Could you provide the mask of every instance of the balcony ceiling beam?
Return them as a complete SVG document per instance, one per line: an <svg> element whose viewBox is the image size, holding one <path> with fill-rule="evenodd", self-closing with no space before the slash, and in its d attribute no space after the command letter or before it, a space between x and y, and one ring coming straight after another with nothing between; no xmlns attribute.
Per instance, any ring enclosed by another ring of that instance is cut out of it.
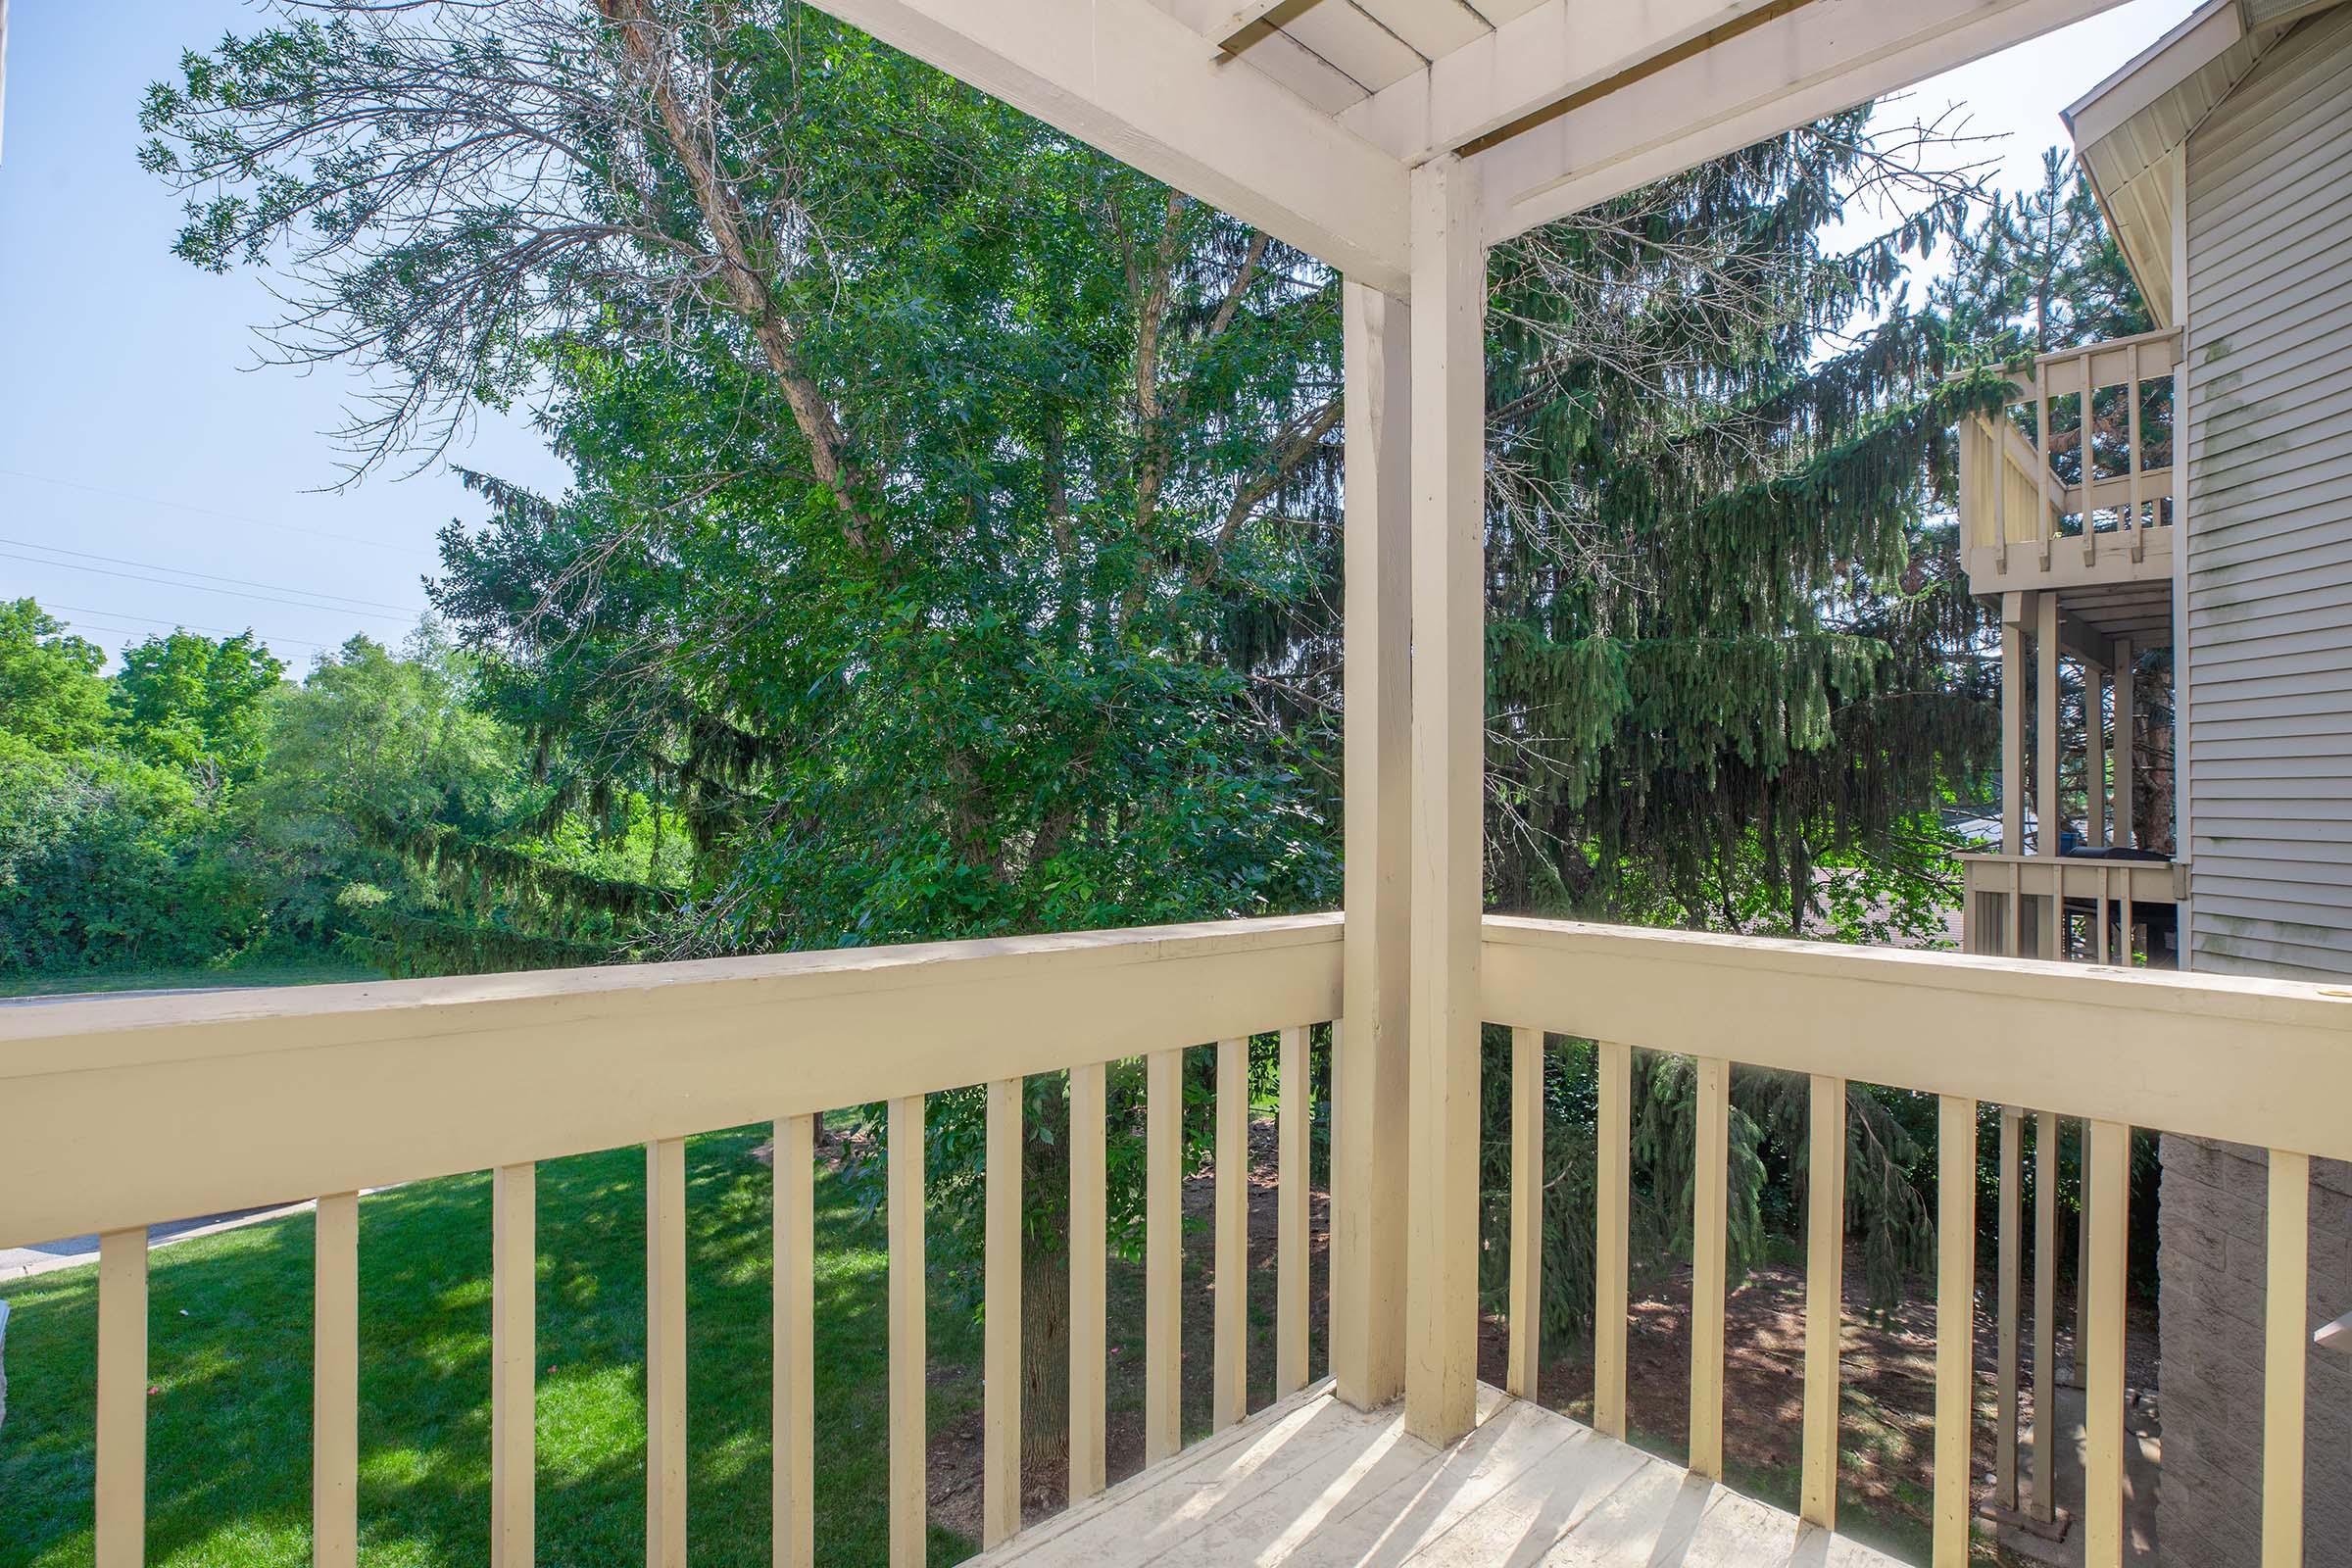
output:
<svg viewBox="0 0 2352 1568"><path fill-rule="evenodd" d="M1340 122L1411 165L1469 147L1525 120L1684 51L1704 46L1812 0L1656 0L1638 5L1619 0L1545 0L1341 113Z"/></svg>
<svg viewBox="0 0 2352 1568"><path fill-rule="evenodd" d="M1401 298L1409 292L1407 169L1244 62L1222 58L1191 27L1146 0L817 0L820 9L1135 168L1323 260L1355 279Z"/></svg>
<svg viewBox="0 0 2352 1568"><path fill-rule="evenodd" d="M1487 237L1496 242L1672 173L2109 9L2119 0L1810 0L1604 93L1581 101L1475 154L1487 198Z"/></svg>

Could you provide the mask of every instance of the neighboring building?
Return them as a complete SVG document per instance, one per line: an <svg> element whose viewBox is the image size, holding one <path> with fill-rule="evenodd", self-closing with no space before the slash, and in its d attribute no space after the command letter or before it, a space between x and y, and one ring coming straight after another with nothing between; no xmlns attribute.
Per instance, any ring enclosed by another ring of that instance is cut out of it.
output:
<svg viewBox="0 0 2352 1568"><path fill-rule="evenodd" d="M2201 971L2309 980L2352 976L2352 5L2214 0L2067 112L2079 154L2160 330L2041 358L2024 394L2039 438L1983 419L1964 431L1964 522L1973 589L2001 606L2004 634L2004 815L2001 853L1969 858L1967 913L1971 951L2171 964ZM2267 1172L2261 1152L2169 1135L2163 1142L2160 1560L2188 1567L2259 1560ZM2322 1352L2310 1363L2309 1539L2339 1562L2352 1536L2352 1358ZM2061 658L2079 661L2089 712L2114 680L2114 738L2087 724L2082 826L2028 845L2021 816L2028 790L2053 822L2061 797L2053 715ZM2135 800L2133 667L2141 652L2172 647L2179 780L2169 823ZM2352 1307L2352 1170L2324 1161L2313 1168L2309 1316L2316 1325Z"/></svg>

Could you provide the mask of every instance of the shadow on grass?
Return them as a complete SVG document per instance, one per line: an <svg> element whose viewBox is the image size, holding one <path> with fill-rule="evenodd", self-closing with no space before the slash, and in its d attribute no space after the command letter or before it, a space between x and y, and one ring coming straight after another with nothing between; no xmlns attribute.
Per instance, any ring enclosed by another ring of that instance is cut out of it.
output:
<svg viewBox="0 0 2352 1568"><path fill-rule="evenodd" d="M147 1560L173 1568L307 1564L309 1555L313 1219L306 1213L177 1245L151 1259ZM364 1560L376 1565L476 1565L487 1557L490 1484L491 1182L479 1174L424 1182L361 1200L360 1510ZM641 1559L644 1540L644 1154L632 1148L543 1163L538 1178L537 1518L540 1561L590 1564ZM770 1561L770 1175L750 1156L764 1126L689 1140L689 1527L697 1567ZM9 1414L0 1429L0 1568L58 1568L91 1562L96 1269L84 1266L34 1278L11 1296ZM887 1559L886 1260L881 1227L822 1165L817 1178L816 1367L818 1531L829 1563L881 1564ZM938 1377L942 1367L970 1368L979 1348L972 1315L935 1286L933 1431L965 1418L978 1396L978 1377ZM970 1553L970 1543L935 1528L929 1557L943 1565Z"/></svg>

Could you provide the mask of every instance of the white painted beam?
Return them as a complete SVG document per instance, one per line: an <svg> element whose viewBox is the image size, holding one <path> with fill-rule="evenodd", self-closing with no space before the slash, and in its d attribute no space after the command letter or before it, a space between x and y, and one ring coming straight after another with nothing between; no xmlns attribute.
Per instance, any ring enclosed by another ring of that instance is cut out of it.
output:
<svg viewBox="0 0 2352 1568"><path fill-rule="evenodd" d="M1375 93L1339 116L1341 123L1411 165L1455 150L1713 30L1784 1L1778 0L1544 0L1532 9L1436 60L1425 70Z"/></svg>
<svg viewBox="0 0 2352 1568"><path fill-rule="evenodd" d="M1410 289L1406 168L1249 66L1215 59L1193 28L1145 0L814 0L820 9L1136 168L1290 243L1373 287L1403 297Z"/></svg>
<svg viewBox="0 0 2352 1568"><path fill-rule="evenodd" d="M1812 0L1790 12L1542 123L1475 156L1487 202L1487 236L1494 243L1692 166L2104 11L2120 0Z"/></svg>

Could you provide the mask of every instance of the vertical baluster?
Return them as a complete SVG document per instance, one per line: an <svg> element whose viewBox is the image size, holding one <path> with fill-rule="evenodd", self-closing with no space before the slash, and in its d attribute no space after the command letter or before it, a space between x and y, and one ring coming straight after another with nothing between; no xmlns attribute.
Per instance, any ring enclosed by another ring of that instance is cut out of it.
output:
<svg viewBox="0 0 2352 1568"><path fill-rule="evenodd" d="M1595 1303L1593 1427L1621 1441L1627 1434L1626 1376L1629 1243L1631 1047L1620 1043L1596 1043L1597 1102L1595 1222Z"/></svg>
<svg viewBox="0 0 2352 1568"><path fill-rule="evenodd" d="M148 1269L146 1230L144 1226L102 1234L100 1241L96 1414L95 1568L137 1568L144 1562L145 1488L148 1351Z"/></svg>
<svg viewBox="0 0 2352 1568"><path fill-rule="evenodd" d="M1296 1025L1281 1032L1278 1126L1276 1396L1282 1397L1302 1389L1308 1380L1309 1329L1308 1231L1310 1102L1307 1028Z"/></svg>
<svg viewBox="0 0 2352 1568"><path fill-rule="evenodd" d="M648 1428L647 1497L647 1560L650 1568L685 1568L686 1543L685 1168L683 1139L667 1139L647 1144L647 1410Z"/></svg>
<svg viewBox="0 0 2352 1568"><path fill-rule="evenodd" d="M1695 1139L1690 1442L1690 1471L1714 1480L1722 1479L1722 1395L1728 1205L1728 1125L1730 1062L1721 1058L1701 1057L1696 1059L1697 1099Z"/></svg>
<svg viewBox="0 0 2352 1568"><path fill-rule="evenodd" d="M1544 1137L1544 1035L1542 1030L1518 1027L1512 1033L1512 1184L1510 1194L1511 1240L1506 1387L1513 1396L1531 1400L1537 1397L1541 1336Z"/></svg>
<svg viewBox="0 0 2352 1568"><path fill-rule="evenodd" d="M2110 897L2112 865L2102 862L2097 867L2097 891L2094 902L2094 916L2097 926L2096 960L2103 964L2110 962L2110 923L2113 910Z"/></svg>
<svg viewBox="0 0 2352 1568"><path fill-rule="evenodd" d="M2078 1388L2087 1388L2088 1348L2093 1336L2090 1290L2091 1286L2091 1217L2094 1196L2090 1179L2091 1161L2091 1124L2086 1121L2078 1123L2078 1210L2075 1220L2077 1254L2073 1385Z"/></svg>
<svg viewBox="0 0 2352 1568"><path fill-rule="evenodd" d="M530 1568L535 1554L535 1165L528 1163L498 1167L493 1173L492 1444L491 1556L493 1568Z"/></svg>
<svg viewBox="0 0 2352 1568"><path fill-rule="evenodd" d="M2058 530L2060 519L2053 514L2052 435L2050 424L2050 399L2047 366L2037 362L2034 372L2036 416L2035 467L2039 504L2036 518L2040 565L2046 571L2050 564L2053 537ZM2048 811L2047 806L2037 802L2037 810Z"/></svg>
<svg viewBox="0 0 2352 1568"><path fill-rule="evenodd" d="M2054 1453L2059 1439L2056 1421L2055 1341L2056 1337L2055 1289L2058 1117L2047 1111L2036 1113L2034 1141L2034 1393L2032 1509L2034 1517L2045 1523L2055 1521Z"/></svg>
<svg viewBox="0 0 2352 1568"><path fill-rule="evenodd" d="M1996 1402L1994 1504L2015 1511L2018 1497L2018 1426L2021 1243L2022 1116L2016 1107L2004 1105L2000 1109L1998 1157Z"/></svg>
<svg viewBox="0 0 2352 1568"><path fill-rule="evenodd" d="M1938 1254L1936 1327L1933 1551L1934 1568L1965 1568L1969 1560L1975 1274L1975 1200L1977 1158L1977 1104L1971 1098L1940 1096L1938 1134Z"/></svg>
<svg viewBox="0 0 2352 1568"><path fill-rule="evenodd" d="M357 1444L358 1211L356 1192L319 1197L315 1217L313 1487L313 1568L353 1568L357 1549L356 1469Z"/></svg>
<svg viewBox="0 0 2352 1568"><path fill-rule="evenodd" d="M1099 1061L1072 1068L1069 1079L1071 1139L1070 1216L1070 1496L1073 1503L1097 1494L1106 1487L1106 1066Z"/></svg>
<svg viewBox="0 0 2352 1568"><path fill-rule="evenodd" d="M995 1547L1020 1529L1021 1421L1022 1205L1023 1080L1016 1077L992 1081L987 1089L984 1268L984 1333L983 1547Z"/></svg>
<svg viewBox="0 0 2352 1568"><path fill-rule="evenodd" d="M2304 1561L2304 1498L2309 1216L2309 1156L2276 1150L2270 1152L2267 1254L2262 1551L2262 1568L2300 1568Z"/></svg>
<svg viewBox="0 0 2352 1568"><path fill-rule="evenodd" d="M1180 1333L1182 1250L1181 1245L1182 1051L1161 1051L1147 1057L1146 1243L1146 1348L1145 1456L1147 1465L1172 1456L1181 1446Z"/></svg>
<svg viewBox="0 0 2352 1568"><path fill-rule="evenodd" d="M1810 1080L1806 1298L1801 1518L1825 1529L1835 1528L1838 1481L1844 1191L1847 1151L1847 1092L1843 1078L1816 1074Z"/></svg>
<svg viewBox="0 0 2352 1568"><path fill-rule="evenodd" d="M921 1095L897 1098L889 1102L887 1161L889 1369L889 1555L892 1568L921 1568L927 1558L927 1286L924 1232L925 1102Z"/></svg>
<svg viewBox="0 0 2352 1568"><path fill-rule="evenodd" d="M2129 462L2129 526L2131 533L2132 560L2136 563L2144 559L2145 537L2141 530L2142 482L2141 471L2141 409L2142 387L2139 371L2139 349L2132 349L2129 386L2128 432Z"/></svg>
<svg viewBox="0 0 2352 1568"><path fill-rule="evenodd" d="M2084 1568L2118 1568L2123 1556L2125 1295L2129 1210L2130 1127L2120 1123L2097 1121L2089 1123L2087 1172L2091 1208L2086 1222L2090 1263L2088 1316L2081 1336L2086 1339L2084 1550Z"/></svg>
<svg viewBox="0 0 2352 1568"><path fill-rule="evenodd" d="M1214 1186L1215 1254L1212 1377L1212 1424L1217 1431L1238 1423L1246 1413L1249 1206L1249 1038L1218 1042Z"/></svg>
<svg viewBox="0 0 2352 1568"><path fill-rule="evenodd" d="M774 1258L771 1270L773 1331L772 1557L774 1568L812 1568L814 1482L813 1185L815 1116L805 1113L778 1120L773 1130L773 1213Z"/></svg>

